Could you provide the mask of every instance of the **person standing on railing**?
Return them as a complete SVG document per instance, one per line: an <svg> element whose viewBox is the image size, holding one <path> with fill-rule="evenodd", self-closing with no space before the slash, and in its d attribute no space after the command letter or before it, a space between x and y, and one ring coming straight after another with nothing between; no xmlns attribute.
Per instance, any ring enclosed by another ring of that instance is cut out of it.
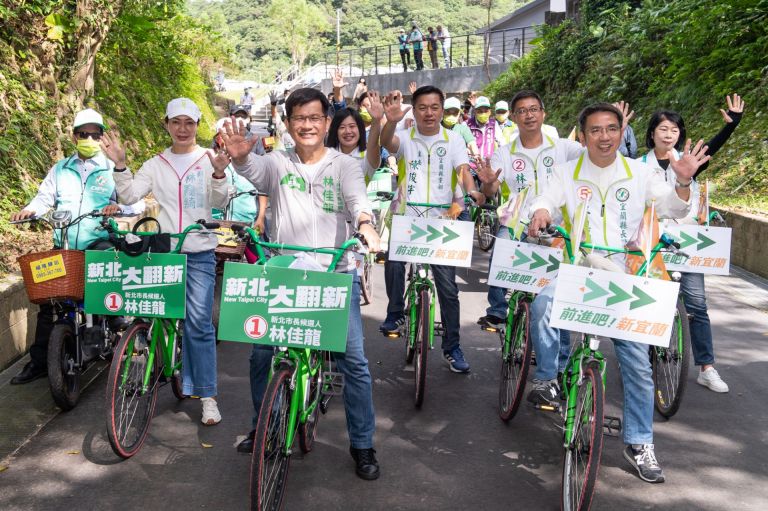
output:
<svg viewBox="0 0 768 511"><path fill-rule="evenodd" d="M410 53L408 46L408 37L405 32L405 30L401 28L399 31L398 40L399 50L403 66L403 71L407 73L408 68L411 64Z"/></svg>
<svg viewBox="0 0 768 511"><path fill-rule="evenodd" d="M437 25L437 38L441 44L442 54L445 64L445 68L450 68L451 66L450 56L451 38L449 31L441 25Z"/></svg>
<svg viewBox="0 0 768 511"><path fill-rule="evenodd" d="M415 21L412 24L412 30L408 37L408 43L412 44L413 48L414 58L416 65L416 70L422 70L424 66L422 55L423 51L423 43L424 37Z"/></svg>
<svg viewBox="0 0 768 511"><path fill-rule="evenodd" d="M433 27L428 27L427 44L427 49L429 54L431 65L433 69L438 69L437 52L437 36L435 31Z"/></svg>

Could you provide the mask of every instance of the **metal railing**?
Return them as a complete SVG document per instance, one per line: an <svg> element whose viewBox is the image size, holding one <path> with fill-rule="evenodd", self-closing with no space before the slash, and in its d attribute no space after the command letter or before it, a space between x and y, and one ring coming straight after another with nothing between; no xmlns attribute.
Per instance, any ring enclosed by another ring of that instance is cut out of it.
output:
<svg viewBox="0 0 768 511"><path fill-rule="evenodd" d="M452 36L446 45L439 41L432 57L427 49L427 42L423 41L422 59L424 69L441 69L449 67L459 67L505 63L520 58L530 50L532 40L538 36L537 27L531 26L489 32ZM325 62L325 78L332 78L338 62L338 66L346 76L356 76L397 73L416 70L417 64L412 44L408 46L408 55L404 66L398 43L394 44L341 50L338 54L333 50L322 55ZM426 39L428 33L422 33Z"/></svg>

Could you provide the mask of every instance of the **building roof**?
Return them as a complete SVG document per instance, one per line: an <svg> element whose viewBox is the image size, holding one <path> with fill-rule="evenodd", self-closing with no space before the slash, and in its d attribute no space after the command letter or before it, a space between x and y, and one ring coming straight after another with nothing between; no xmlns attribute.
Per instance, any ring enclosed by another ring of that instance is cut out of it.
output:
<svg viewBox="0 0 768 511"><path fill-rule="evenodd" d="M533 0L514 11L508 15L491 23L489 27L489 31L495 30L499 25L503 25L510 20L523 14L531 10L539 7L543 5L548 8L549 6L549 0ZM484 28L480 31L485 32Z"/></svg>

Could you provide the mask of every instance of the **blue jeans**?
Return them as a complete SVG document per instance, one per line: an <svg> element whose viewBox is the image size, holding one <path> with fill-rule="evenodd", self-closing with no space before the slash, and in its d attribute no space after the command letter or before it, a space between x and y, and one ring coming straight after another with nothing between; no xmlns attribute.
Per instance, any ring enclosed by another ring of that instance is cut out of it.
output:
<svg viewBox="0 0 768 511"><path fill-rule="evenodd" d="M212 322L212 313L216 263L213 249L205 252L187 253L186 298L186 315L183 332L182 368L183 394L204 397L212 397L217 395L217 365L215 331Z"/></svg>
<svg viewBox="0 0 768 511"><path fill-rule="evenodd" d="M355 271L353 279L348 331L347 347L345 353L333 353L337 368L344 376L344 387L343 394L349 439L352 447L358 449L372 448L375 428L375 417L372 398L372 383L367 360L364 354L364 343L362 321L360 309L360 280ZM252 423L255 430L262 399L266 388L273 352L273 347L254 344L250 359L250 379L252 400L255 412Z"/></svg>
<svg viewBox="0 0 768 511"><path fill-rule="evenodd" d="M714 364L713 342L710 321L706 304L704 274L682 272L680 291L683 297L686 311L693 316L690 322L691 332L691 342L695 365Z"/></svg>
<svg viewBox="0 0 768 511"><path fill-rule="evenodd" d="M625 444L638 444L653 443L654 386L651 365L648 353L648 346L640 343L612 339L621 372L624 393L623 418L623 438ZM558 363L558 354L562 352L560 331L549 326L556 278L535 298L531 311L531 336L536 353L537 367L534 375L535 379L548 380L555 377Z"/></svg>

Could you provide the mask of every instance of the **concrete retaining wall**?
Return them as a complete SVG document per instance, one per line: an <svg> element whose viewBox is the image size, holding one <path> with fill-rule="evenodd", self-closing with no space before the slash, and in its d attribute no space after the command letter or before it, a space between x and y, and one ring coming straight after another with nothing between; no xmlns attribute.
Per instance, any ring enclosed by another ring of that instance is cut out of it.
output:
<svg viewBox="0 0 768 511"><path fill-rule="evenodd" d="M378 91L383 94L396 89L401 91L404 95L409 96L408 85L411 81L415 81L419 86L426 85L433 85L439 87L445 94L456 94L472 90L481 90L491 81L498 77L510 65L510 62L499 64L491 64L489 67L491 79L489 80L484 66L457 67L446 69L425 69L421 71L413 71L405 73L379 74L381 75L369 74L364 76L369 89ZM345 93L350 94L354 91L354 86L359 80L359 76L344 77L349 84ZM321 91L328 92L332 91L332 82L329 78L321 81Z"/></svg>
<svg viewBox="0 0 768 511"><path fill-rule="evenodd" d="M732 230L731 263L764 278L768 278L768 256L766 252L768 248L768 219L746 213L733 211L727 208L717 207L716 209L722 213L727 224Z"/></svg>

